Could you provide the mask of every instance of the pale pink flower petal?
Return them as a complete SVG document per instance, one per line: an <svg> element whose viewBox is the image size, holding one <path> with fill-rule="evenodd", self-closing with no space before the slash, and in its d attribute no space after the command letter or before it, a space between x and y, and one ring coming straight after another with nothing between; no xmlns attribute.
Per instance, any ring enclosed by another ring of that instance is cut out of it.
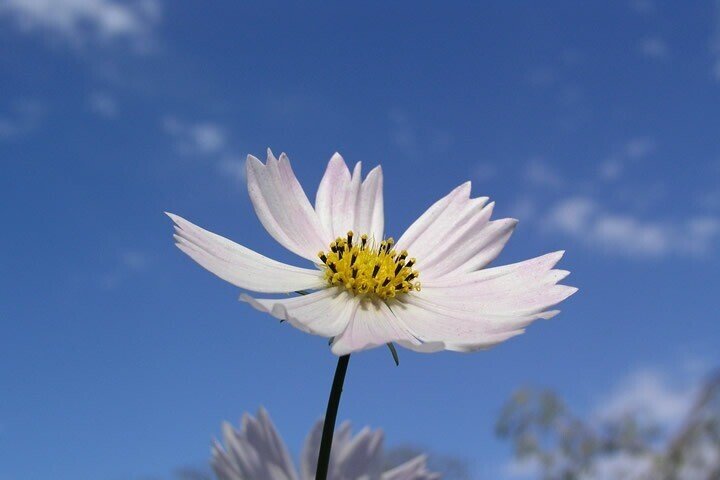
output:
<svg viewBox="0 0 720 480"><path fill-rule="evenodd" d="M576 288L556 284L569 272L551 269L559 260L564 252L557 252L515 264L488 269L427 282L421 292L403 297L392 304L392 310L422 342L442 342L448 350L469 351L490 347L522 332L527 325L540 318L550 318L559 312L549 309L576 292Z"/></svg>
<svg viewBox="0 0 720 480"><path fill-rule="evenodd" d="M309 294L289 298L271 299L256 299L245 294L241 295L240 299L249 303L258 310L268 313L281 320L286 321L297 328L305 332L326 337L332 337L339 334L345 329L354 315L359 300L341 287L334 287L321 290Z"/></svg>
<svg viewBox="0 0 720 480"><path fill-rule="evenodd" d="M299 480L294 466L286 447L265 410L261 408L257 419L247 414L243 415L241 431L236 431L227 423L223 425L224 447L216 441L212 449L212 466L217 476L222 480Z"/></svg>
<svg viewBox="0 0 720 480"><path fill-rule="evenodd" d="M330 239L345 236L350 229L359 235L366 234L378 241L382 240L384 221L382 183L382 172L379 166L373 169L365 180L361 182L361 163L356 164L352 175L340 154L336 153L331 159L318 189L316 197L315 208L322 224Z"/></svg>
<svg viewBox="0 0 720 480"><path fill-rule="evenodd" d="M421 343L411 332L404 322L395 316L386 303L378 299L364 299L357 302L357 308L345 330L339 335L334 338L332 345L332 352L339 356L371 348L391 342L399 342L405 345L416 345L420 347Z"/></svg>
<svg viewBox="0 0 720 480"><path fill-rule="evenodd" d="M167 213L176 225L175 236L177 247L206 269L223 279L241 288L258 292L273 293L285 293L301 290L321 288L327 284L318 270L295 267L270 259L223 237L203 229L176 215Z"/></svg>
<svg viewBox="0 0 720 480"><path fill-rule="evenodd" d="M449 273L473 271L484 267L497 257L508 240L517 223L516 219L504 219L489 221L495 204L487 204L488 197L470 198L470 182L466 182L452 191L446 196L434 204L402 235L395 248L408 250L412 256L417 258L417 267L422 273L423 280L440 277Z"/></svg>
<svg viewBox="0 0 720 480"><path fill-rule="evenodd" d="M313 480L315 475L323 425L322 421L317 422L306 439L301 454L301 466L299 475L295 469L283 442L265 411L261 409L257 420L245 414L240 431L236 431L228 423L223 426L224 447L217 441L213 446L212 466L219 480ZM442 476L429 472L426 467L426 457L422 455L386 472L382 473L382 459L383 431L365 428L353 436L349 422L344 422L335 432L330 458L328 478L340 480L437 480Z"/></svg>
<svg viewBox="0 0 720 480"><path fill-rule="evenodd" d="M426 463L427 460L425 455L421 455L402 464L397 467L382 474L379 480L439 480L443 477L438 473L434 473L427 470Z"/></svg>
<svg viewBox="0 0 720 480"><path fill-rule="evenodd" d="M295 176L286 155L282 153L278 161L269 149L266 165L252 155L247 158L248 191L258 217L266 229L278 242L289 250L314 262L318 262L317 253L327 248L330 241L316 213Z"/></svg>

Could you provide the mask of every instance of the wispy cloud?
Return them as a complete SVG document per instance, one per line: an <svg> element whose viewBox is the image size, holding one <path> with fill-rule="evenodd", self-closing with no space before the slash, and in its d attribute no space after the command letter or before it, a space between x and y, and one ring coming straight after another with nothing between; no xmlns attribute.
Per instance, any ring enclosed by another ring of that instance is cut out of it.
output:
<svg viewBox="0 0 720 480"><path fill-rule="evenodd" d="M538 186L552 188L557 188L563 185L564 181L559 172L555 169L541 157L536 157L529 160L525 166L524 176L526 181L533 185Z"/></svg>
<svg viewBox="0 0 720 480"><path fill-rule="evenodd" d="M449 150L453 143L453 137L449 132L435 128L424 128L416 123L407 112L399 108L393 108L388 112L389 128L389 135L391 143L404 153L411 156L417 155L424 151L428 151L432 153L445 153Z"/></svg>
<svg viewBox="0 0 720 480"><path fill-rule="evenodd" d="M45 34L54 40L58 40L75 47L82 47L91 44L107 45L119 41L126 42L138 51L145 51L151 46L153 30L162 15L159 0L143 0L124 2L113 0L3 0L0 4L0 17L6 17L20 32Z"/></svg>
<svg viewBox="0 0 720 480"><path fill-rule="evenodd" d="M498 174L498 170L497 166L491 163L487 162L477 162L472 168L471 177L475 180L482 182L494 179Z"/></svg>
<svg viewBox="0 0 720 480"><path fill-rule="evenodd" d="M113 290L119 287L125 281L146 271L152 262L151 257L148 253L140 250L126 250L119 253L116 259L113 268L101 275L100 284L105 290Z"/></svg>
<svg viewBox="0 0 720 480"><path fill-rule="evenodd" d="M113 118L117 116L119 110L116 99L107 92L94 92L88 96L87 102L90 109L93 113L105 118Z"/></svg>
<svg viewBox="0 0 720 480"><path fill-rule="evenodd" d="M656 60L663 60L667 58L669 54L669 49L665 41L661 37L653 36L642 38L638 45L638 52L645 57Z"/></svg>
<svg viewBox="0 0 720 480"><path fill-rule="evenodd" d="M614 152L601 161L599 165L598 170L600 177L605 180L614 180L620 177L628 163L641 160L655 152L656 148L656 143L654 139L650 137L639 136L630 139Z"/></svg>
<svg viewBox="0 0 720 480"><path fill-rule="evenodd" d="M191 122L182 120L175 116L167 116L162 119L162 127L165 132L172 140L173 147L177 153L186 156L197 157L210 160L214 163L217 173L226 178L236 185L243 185L245 181L245 158L234 149L229 139L226 128L218 123L209 121Z"/></svg>
<svg viewBox="0 0 720 480"><path fill-rule="evenodd" d="M166 116L162 122L163 130L173 139L174 147L178 153L185 155L210 155L220 153L226 146L226 135L224 130L220 125L210 122L199 122L197 123L185 122L174 116Z"/></svg>
<svg viewBox="0 0 720 480"><path fill-rule="evenodd" d="M574 238L592 248L596 248L608 254L625 255L643 258L659 257L672 254L697 256L705 254L715 247L720 239L720 218L708 216L694 216L681 221L659 220L650 220L639 218L627 213L617 213L606 210L597 202L589 197L579 196L562 200L554 205L545 218L545 225L548 230L561 232Z"/></svg>
<svg viewBox="0 0 720 480"><path fill-rule="evenodd" d="M696 388L691 388L688 382L673 381L667 373L655 368L647 368L633 371L625 378L608 394L603 395L593 415L596 419L606 422L614 422L631 417L641 422L667 429L671 429L677 427L690 410L697 393Z"/></svg>
<svg viewBox="0 0 720 480"><path fill-rule="evenodd" d="M7 139L12 139L26 135L35 129L40 123L46 112L46 108L40 101L24 99L13 101L5 113L0 112L0 140Z"/></svg>

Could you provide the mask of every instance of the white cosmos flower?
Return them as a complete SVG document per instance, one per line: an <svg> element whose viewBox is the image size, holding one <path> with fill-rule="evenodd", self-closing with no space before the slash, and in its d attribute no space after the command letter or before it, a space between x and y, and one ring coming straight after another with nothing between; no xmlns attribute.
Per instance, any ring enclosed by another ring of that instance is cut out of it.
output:
<svg viewBox="0 0 720 480"><path fill-rule="evenodd" d="M286 447L265 410L261 408L256 419L245 413L239 432L226 422L223 427L224 446L215 441L212 450L212 466L219 480L314 480L323 425L322 421L317 422L306 439L301 455L300 472L296 469ZM382 472L382 453L383 431L378 430L373 431L366 427L356 435L352 435L350 424L345 421L335 433L328 476L332 480L435 480L442 477L427 470L425 456L419 456L388 471Z"/></svg>
<svg viewBox="0 0 720 480"><path fill-rule="evenodd" d="M577 288L557 284L570 272L552 269L564 254L560 251L510 265L485 269L500 253L518 222L514 219L489 220L495 204L486 197L470 198L470 181L460 185L427 209L396 242L384 239L383 178L379 165L362 180L360 162L351 173L339 153L332 157L318 189L314 209L298 181L285 154L276 159L269 150L266 164L249 155L247 163L248 190L255 210L266 230L284 247L313 263L313 268L302 268L281 263L201 228L176 215L168 214L175 223L177 246L207 270L242 289L264 293L309 292L305 295L280 298L255 298L243 293L240 299L304 331L333 339L332 352L341 355L394 342L415 351L430 352L444 349L465 352L491 347L523 332L525 327L538 318L550 318L559 312L550 308L573 294Z"/></svg>

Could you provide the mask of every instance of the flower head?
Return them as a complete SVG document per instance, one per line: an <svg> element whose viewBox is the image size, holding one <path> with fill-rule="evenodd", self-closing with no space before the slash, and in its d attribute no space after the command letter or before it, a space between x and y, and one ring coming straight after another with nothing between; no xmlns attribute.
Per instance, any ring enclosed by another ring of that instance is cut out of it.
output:
<svg viewBox="0 0 720 480"><path fill-rule="evenodd" d="M288 298L256 298L243 293L240 299L306 332L332 338L332 352L341 355L393 342L422 353L445 349L465 352L488 348L521 333L535 319L552 317L559 312L551 309L578 289L558 284L570 272L553 269L564 253L560 251L506 266L486 268L500 253L518 221L511 219L490 220L494 205L487 197L470 198L470 182L464 183L436 202L412 224L398 240L384 237L383 178L379 165L362 180L360 162L351 173L339 153L333 156L321 181L313 208L294 174L286 154L276 158L269 150L266 164L250 155L247 162L248 191L257 215L268 232L284 247L314 264L312 268L301 268L275 261L195 225L177 215L169 214L176 225L176 245L207 270L242 289L263 293L311 292Z"/></svg>
<svg viewBox="0 0 720 480"><path fill-rule="evenodd" d="M241 428L237 430L227 423L223 425L224 446L216 441L212 448L212 466L219 480L314 480L323 425L322 421L317 422L307 437L301 454L300 471L296 469L286 447L265 410L261 408L256 418L247 414L243 416ZM373 431L366 427L356 434L352 435L350 423L344 422L335 433L334 445L331 451L329 479L336 480L438 480L440 475L427 471L425 456L419 456L387 471L383 471L383 431L377 430Z"/></svg>

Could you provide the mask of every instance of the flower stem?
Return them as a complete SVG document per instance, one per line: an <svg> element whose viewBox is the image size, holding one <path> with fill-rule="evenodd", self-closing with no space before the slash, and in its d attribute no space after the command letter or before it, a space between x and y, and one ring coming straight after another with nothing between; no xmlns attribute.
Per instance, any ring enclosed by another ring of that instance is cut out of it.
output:
<svg viewBox="0 0 720 480"><path fill-rule="evenodd" d="M345 377L350 357L350 354L339 357L328 402L323 428L316 472L316 480L326 480L328 473L331 449L339 404Z"/></svg>

